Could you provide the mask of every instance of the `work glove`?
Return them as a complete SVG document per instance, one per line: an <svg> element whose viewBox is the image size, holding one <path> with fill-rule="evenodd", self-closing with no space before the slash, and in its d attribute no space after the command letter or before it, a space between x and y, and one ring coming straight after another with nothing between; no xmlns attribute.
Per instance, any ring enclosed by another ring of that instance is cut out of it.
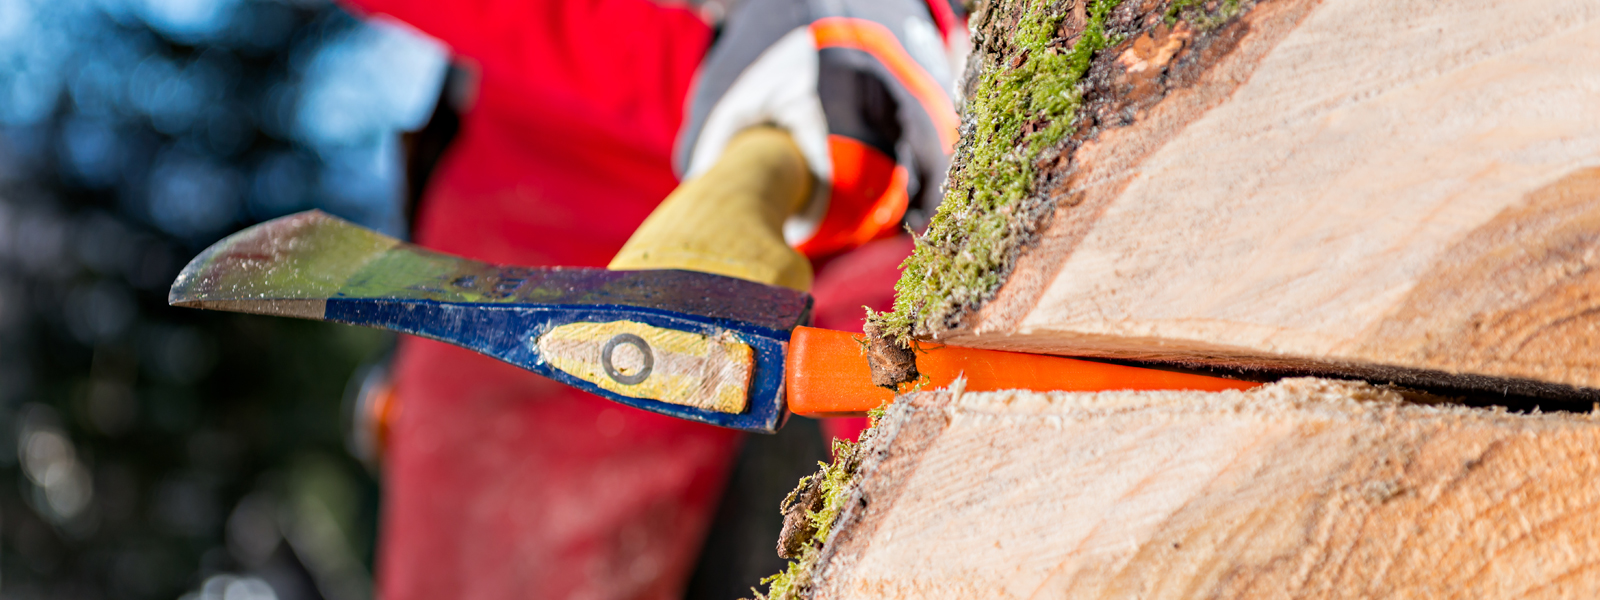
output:
<svg viewBox="0 0 1600 600"><path fill-rule="evenodd" d="M784 130L766 126L745 129L729 141L727 155L700 176L685 181L646 219L608 266L618 270L676 268L719 274L804 291L810 288L812 274L808 260L785 243L781 231L786 218L801 208L811 194L812 180L798 147Z"/></svg>
<svg viewBox="0 0 1600 600"><path fill-rule="evenodd" d="M808 258L830 255L900 231L910 209L932 215L957 134L949 42L965 44L964 32L949 5L908 0L746 0L732 14L702 66L688 105L688 120L678 139L674 159L682 184L639 229L610 265L614 269L679 268L716 273L803 290L810 287L811 273ZM789 180L796 165L804 183Z"/></svg>

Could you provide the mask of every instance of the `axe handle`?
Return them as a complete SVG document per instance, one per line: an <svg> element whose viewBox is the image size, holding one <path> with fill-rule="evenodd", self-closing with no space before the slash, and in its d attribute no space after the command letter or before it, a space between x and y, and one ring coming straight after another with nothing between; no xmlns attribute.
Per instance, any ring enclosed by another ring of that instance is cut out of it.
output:
<svg viewBox="0 0 1600 600"><path fill-rule="evenodd" d="M926 377L923 389L947 387L959 377L965 377L965 391L1020 390L1086 392L1121 390L1180 390L1213 391L1250 389L1260 383L1045 355L922 344L916 356L918 370ZM860 416L893 400L894 393L871 384L870 367L855 338L860 334L798 326L791 336L786 363L787 404L792 413L812 417Z"/></svg>

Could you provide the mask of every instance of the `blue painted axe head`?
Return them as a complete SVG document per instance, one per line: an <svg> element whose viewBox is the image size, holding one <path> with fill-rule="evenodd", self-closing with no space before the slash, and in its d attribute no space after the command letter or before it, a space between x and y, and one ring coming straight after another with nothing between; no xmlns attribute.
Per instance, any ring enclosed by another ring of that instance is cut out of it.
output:
<svg viewBox="0 0 1600 600"><path fill-rule="evenodd" d="M717 275L675 270L620 271L586 268L543 268L495 265L426 250L312 210L253 226L214 244L188 264L174 283L168 299L172 305L321 320L393 330L456 344L624 404L668 415L748 431L773 432L785 421L784 360L791 329L808 321L812 297L801 292Z"/></svg>

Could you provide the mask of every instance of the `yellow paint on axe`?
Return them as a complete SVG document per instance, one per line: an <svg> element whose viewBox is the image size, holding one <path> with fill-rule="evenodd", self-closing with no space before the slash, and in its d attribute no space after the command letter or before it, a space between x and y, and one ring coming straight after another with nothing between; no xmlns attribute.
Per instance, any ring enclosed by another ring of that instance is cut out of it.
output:
<svg viewBox="0 0 1600 600"><path fill-rule="evenodd" d="M579 322L553 328L538 338L537 347L551 366L609 391L628 396L728 413L741 413L746 409L747 395L753 369L754 355L752 348L739 340L730 332L708 335L665 329L631 321L616 321L603 323Z"/></svg>

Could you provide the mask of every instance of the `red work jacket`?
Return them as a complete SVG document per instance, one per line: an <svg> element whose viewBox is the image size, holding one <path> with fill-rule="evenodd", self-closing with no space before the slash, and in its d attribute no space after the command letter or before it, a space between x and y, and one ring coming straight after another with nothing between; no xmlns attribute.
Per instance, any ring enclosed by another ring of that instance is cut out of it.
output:
<svg viewBox="0 0 1600 600"><path fill-rule="evenodd" d="M378 591L388 600L451 598L671 598L682 592L740 439L734 432L626 408L453 346L411 338L403 340L394 370L398 412L385 453L384 494L377 574ZM691 83L713 32L691 9L638 0L574 2L518 0L348 0L365 13L389 15L441 40L481 71L480 87L456 139L428 184L415 229L418 244L490 262L538 265L604 266L646 216L678 184L669 161ZM904 238L879 243L859 260L839 260L841 277L818 272L819 326L859 327L860 305L885 306L898 262L910 249Z"/></svg>

